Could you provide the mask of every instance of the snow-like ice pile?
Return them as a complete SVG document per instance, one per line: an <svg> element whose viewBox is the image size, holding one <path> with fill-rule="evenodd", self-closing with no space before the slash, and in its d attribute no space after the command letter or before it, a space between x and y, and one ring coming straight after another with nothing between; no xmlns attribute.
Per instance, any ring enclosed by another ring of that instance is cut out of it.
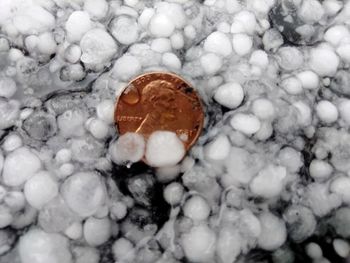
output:
<svg viewBox="0 0 350 263"><path fill-rule="evenodd" d="M138 263L216 262L221 263L244 262L342 262L350 259L350 83L350 0L328 0L103 0L0 0L0 262L45 263ZM116 135L113 119L115 100L130 79L141 73L157 70L171 71L179 74L191 82L201 95L206 109L206 117L203 135L187 155L180 137L170 131L155 131L147 140L138 134ZM137 163L144 161L153 168Z"/></svg>

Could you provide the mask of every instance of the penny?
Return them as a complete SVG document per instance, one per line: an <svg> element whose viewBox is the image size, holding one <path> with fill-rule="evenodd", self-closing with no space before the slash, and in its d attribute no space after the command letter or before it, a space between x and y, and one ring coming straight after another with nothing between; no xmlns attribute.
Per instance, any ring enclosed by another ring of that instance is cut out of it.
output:
<svg viewBox="0 0 350 263"><path fill-rule="evenodd" d="M115 109L114 117L117 129L120 135L130 132L135 132L143 135L146 140L155 131L163 130L164 131L170 131L176 133L183 142L187 151L197 140L202 131L204 119L204 114L202 104L198 94L190 84L180 77L172 73L158 72L152 72L137 77L129 83L118 98Z"/></svg>

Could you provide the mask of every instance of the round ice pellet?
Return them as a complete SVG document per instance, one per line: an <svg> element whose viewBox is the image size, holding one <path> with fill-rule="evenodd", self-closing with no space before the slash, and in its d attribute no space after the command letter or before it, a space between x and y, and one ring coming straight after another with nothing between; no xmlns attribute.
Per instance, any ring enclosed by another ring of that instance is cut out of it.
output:
<svg viewBox="0 0 350 263"><path fill-rule="evenodd" d="M338 57L332 49L323 47L319 47L311 49L310 54L309 64L311 69L321 76L333 76L336 72L339 65L339 59Z"/></svg>
<svg viewBox="0 0 350 263"><path fill-rule="evenodd" d="M127 81L132 77L136 75L141 71L141 67L142 67L140 62L139 59L134 56L130 55L125 55L121 57L116 61L112 70L112 77L120 79L120 80Z"/></svg>
<svg viewBox="0 0 350 263"><path fill-rule="evenodd" d="M84 237L87 243L91 246L97 246L101 245L106 242L107 242L111 234L111 223L109 219L109 218L98 219L93 217L89 217L85 222L83 229Z"/></svg>
<svg viewBox="0 0 350 263"><path fill-rule="evenodd" d="M202 220L206 220L208 217L210 213L210 208L208 204L204 198L198 195L196 195L187 200L183 208L184 214L186 216L192 219L197 221Z"/></svg>
<svg viewBox="0 0 350 263"><path fill-rule="evenodd" d="M151 44L151 49L157 52L162 53L171 51L171 43L169 39L167 38L157 38L153 40Z"/></svg>
<svg viewBox="0 0 350 263"><path fill-rule="evenodd" d="M22 139L19 135L15 134L10 134L10 135L6 137L4 143L3 142L3 147L4 151L9 152L13 151L19 148L23 145Z"/></svg>
<svg viewBox="0 0 350 263"><path fill-rule="evenodd" d="M97 139L103 139L108 136L109 129L108 125L103 121L99 119L93 119L89 122L88 127L92 135Z"/></svg>
<svg viewBox="0 0 350 263"><path fill-rule="evenodd" d="M164 190L163 195L165 200L171 205L176 205L180 203L182 199L184 193L184 189L182 185L176 182L173 182L165 187Z"/></svg>
<svg viewBox="0 0 350 263"><path fill-rule="evenodd" d="M221 68L223 64L223 61L221 57L213 53L209 53L204 55L200 58L200 62L203 69L206 74L211 75L212 75L218 72Z"/></svg>
<svg viewBox="0 0 350 263"><path fill-rule="evenodd" d="M167 67L171 69L175 69L177 70L181 69L181 62L179 58L173 53L169 52L167 52L163 54L162 59L162 64Z"/></svg>
<svg viewBox="0 0 350 263"><path fill-rule="evenodd" d="M252 110L255 115L259 118L265 120L269 119L273 119L275 115L275 110L274 106L270 100L262 98L255 100L252 105Z"/></svg>
<svg viewBox="0 0 350 263"><path fill-rule="evenodd" d="M69 42L76 42L80 41L84 34L90 30L92 26L92 21L91 23L90 17L88 13L84 11L74 11L69 17L65 25L66 33L67 31L67 38Z"/></svg>
<svg viewBox="0 0 350 263"><path fill-rule="evenodd" d="M312 177L316 179L323 180L327 179L332 174L333 170L333 168L328 162L320 160L314 159L310 164L309 170Z"/></svg>
<svg viewBox="0 0 350 263"><path fill-rule="evenodd" d="M125 45L129 45L135 42L136 42L139 37L139 30L138 25L135 19L131 17L127 16L120 16L112 21L111 24L111 33L120 43Z"/></svg>
<svg viewBox="0 0 350 263"><path fill-rule="evenodd" d="M233 48L237 55L242 56L246 55L246 54L250 53L251 49L253 45L253 42L251 37L245 34L239 33L233 35Z"/></svg>
<svg viewBox="0 0 350 263"><path fill-rule="evenodd" d="M24 187L24 193L27 200L29 204L35 208L40 209L47 203L53 199L58 193L58 183L52 177L50 173L46 172L39 172L34 176L27 181Z"/></svg>
<svg viewBox="0 0 350 263"><path fill-rule="evenodd" d="M7 77L0 77L0 97L10 98L15 94L17 90L17 86L15 81L11 78Z"/></svg>
<svg viewBox="0 0 350 263"><path fill-rule="evenodd" d="M319 78L317 74L312 71L308 70L300 72L296 75L296 76L301 82L303 88L306 89L315 89L319 87Z"/></svg>
<svg viewBox="0 0 350 263"><path fill-rule="evenodd" d="M333 241L333 245L334 249L339 256L343 258L347 258L350 252L350 246L348 242L342 239L336 239Z"/></svg>
<svg viewBox="0 0 350 263"><path fill-rule="evenodd" d="M283 79L281 83L281 87L288 93L292 95L296 95L301 93L303 90L302 83L298 78L294 77L290 77Z"/></svg>
<svg viewBox="0 0 350 263"><path fill-rule="evenodd" d="M170 18L164 14L162 14L158 13L160 14L155 14L151 19L149 25L149 29L152 35L154 35L156 37L167 37L171 36L175 29L175 25L174 24Z"/></svg>
<svg viewBox="0 0 350 263"><path fill-rule="evenodd" d="M55 158L56 162L61 163L65 163L70 161L72 157L72 153L70 149L63 148L59 150L56 154Z"/></svg>
<svg viewBox="0 0 350 263"><path fill-rule="evenodd" d="M109 124L110 124L114 122L114 104L112 100L102 100L96 107L96 111L98 118L99 118Z"/></svg>
<svg viewBox="0 0 350 263"><path fill-rule="evenodd" d="M117 240L113 243L112 250L115 260L117 260L121 262L134 262L134 259L136 255L136 252L133 245L128 239L124 238L121 238Z"/></svg>
<svg viewBox="0 0 350 263"><path fill-rule="evenodd" d="M137 162L142 159L145 153L145 141L143 136L139 134L135 133L126 133L119 137L117 141L112 143L109 149L112 160L118 164L122 164L126 162Z"/></svg>
<svg viewBox="0 0 350 263"><path fill-rule="evenodd" d="M158 167L171 166L176 164L181 161L185 154L185 149L184 145L180 139L179 139L175 133L168 131L157 131L152 133L148 139L146 148L146 152L145 156L147 161L151 166Z"/></svg>
<svg viewBox="0 0 350 263"><path fill-rule="evenodd" d="M175 32L170 38L172 48L177 49L175 50L180 49L184 47L184 40L183 35L179 32Z"/></svg>
<svg viewBox="0 0 350 263"><path fill-rule="evenodd" d="M255 133L260 129L261 125L259 119L255 116L251 114L236 113L238 114L234 115L230 122L231 126L235 129L247 135L251 135Z"/></svg>
<svg viewBox="0 0 350 263"><path fill-rule="evenodd" d="M331 103L331 102L324 100L319 102L318 103L316 106L316 111L317 115L320 119L322 121L326 123L330 123L335 122L338 118L338 111L334 104Z"/></svg>
<svg viewBox="0 0 350 263"><path fill-rule="evenodd" d="M71 239L75 240L80 239L83 235L83 227L82 223L79 222L75 222L72 224L64 231L65 235Z"/></svg>
<svg viewBox="0 0 350 263"><path fill-rule="evenodd" d="M220 86L216 91L214 95L214 99L219 103L224 106L231 109L237 108L242 102L244 98L244 92L242 86L238 83L232 82L230 82Z"/></svg>
<svg viewBox="0 0 350 263"><path fill-rule="evenodd" d="M226 34L223 33L218 31L215 31L208 36L204 43L203 47L206 52L211 53L215 53L224 56L229 56L232 52L232 45L229 39Z"/></svg>

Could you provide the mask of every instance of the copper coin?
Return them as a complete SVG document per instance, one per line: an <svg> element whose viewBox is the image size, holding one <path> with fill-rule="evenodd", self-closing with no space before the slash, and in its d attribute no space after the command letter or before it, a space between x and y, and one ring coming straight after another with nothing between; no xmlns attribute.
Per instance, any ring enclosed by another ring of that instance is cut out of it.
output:
<svg viewBox="0 0 350 263"><path fill-rule="evenodd" d="M121 135L130 132L135 132L143 135L147 139L152 132L161 130L175 132L183 142L186 149L187 150L196 142L203 128L204 114L201 101L197 93L190 84L180 77L174 74L162 72L153 72L139 76L130 82L119 97L116 104L114 117L117 128Z"/></svg>

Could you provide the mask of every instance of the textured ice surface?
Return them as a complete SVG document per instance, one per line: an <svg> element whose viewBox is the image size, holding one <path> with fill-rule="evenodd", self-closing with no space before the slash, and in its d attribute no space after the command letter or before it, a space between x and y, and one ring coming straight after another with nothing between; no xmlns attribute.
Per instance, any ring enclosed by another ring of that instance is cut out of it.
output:
<svg viewBox="0 0 350 263"><path fill-rule="evenodd" d="M177 263L182 262L211 263L256 262L290 263L295 262L343 263L350 261L350 133L350 0L328 0L20 0L0 0L0 263ZM157 131L147 138L131 133L120 136L114 127L114 108L117 97L133 77L150 71L168 71L177 73L190 82L201 96L205 109L205 128L197 143L186 153L182 142L184 138L168 131Z"/></svg>

